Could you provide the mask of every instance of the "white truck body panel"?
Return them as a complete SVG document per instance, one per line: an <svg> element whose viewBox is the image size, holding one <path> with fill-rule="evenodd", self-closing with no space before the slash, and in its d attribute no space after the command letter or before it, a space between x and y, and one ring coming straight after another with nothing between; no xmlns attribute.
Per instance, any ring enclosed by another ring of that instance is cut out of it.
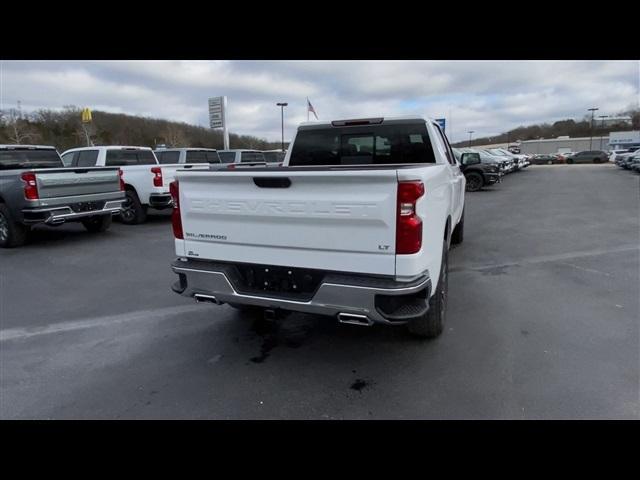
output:
<svg viewBox="0 0 640 480"><path fill-rule="evenodd" d="M195 258L214 258L229 261L386 275L395 275L395 238L397 175L394 169L382 170L346 171L294 171L284 174L280 172L182 172L178 174L183 228L185 238L183 256ZM292 179L290 188L261 188L255 185L253 178L284 177Z"/></svg>
<svg viewBox="0 0 640 480"><path fill-rule="evenodd" d="M210 164L192 164L188 165L174 164L159 164L152 149L148 147L108 146L99 146L95 147L85 147L67 150L62 155L72 152L79 151L98 151L96 166L106 166L107 152L111 150L134 149L150 151L154 157L156 163L145 165L123 165L119 167L123 174L122 177L125 184L134 189L140 201L144 205L149 205L151 195L169 195L169 184L175 179L175 172L180 168L208 169ZM155 167L160 167L162 171L163 184L161 187L153 184L154 175L150 170Z"/></svg>
<svg viewBox="0 0 640 480"><path fill-rule="evenodd" d="M461 219L464 206L465 179L457 163L449 163L444 143L433 121L426 121L437 163L378 168L374 165L363 169L338 168L322 170L241 171L179 172L176 176L180 184L180 209L185 240L176 240L176 254L186 258L319 269L331 271L390 276L398 280L408 281L428 272L435 286L438 281L446 223L450 218L448 235ZM422 181L426 192L416 203L416 210L423 223L422 249L416 254L395 255L396 215L398 181ZM287 177L292 180L290 188L259 188L253 181L253 177ZM284 162L285 167L289 164L292 148L288 149Z"/></svg>

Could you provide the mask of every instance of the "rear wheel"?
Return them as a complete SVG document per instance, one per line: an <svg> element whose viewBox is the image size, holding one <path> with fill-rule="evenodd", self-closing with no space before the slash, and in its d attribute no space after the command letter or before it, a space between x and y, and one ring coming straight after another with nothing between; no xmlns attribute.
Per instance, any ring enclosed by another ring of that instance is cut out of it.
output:
<svg viewBox="0 0 640 480"><path fill-rule="evenodd" d="M484 183L483 178L479 173L475 172L471 172L466 175L466 190L473 192L477 191L481 189Z"/></svg>
<svg viewBox="0 0 640 480"><path fill-rule="evenodd" d="M567 159L566 162L568 164L573 164L574 162L574 160L572 159Z"/></svg>
<svg viewBox="0 0 640 480"><path fill-rule="evenodd" d="M20 246L24 244L30 229L29 227L15 222L12 217L7 206L0 203L0 248L8 248Z"/></svg>
<svg viewBox="0 0 640 480"><path fill-rule="evenodd" d="M454 229L451 238L451 244L456 245L463 243L464 233L464 216L465 212L463 207L463 211L459 222Z"/></svg>
<svg viewBox="0 0 640 480"><path fill-rule="evenodd" d="M94 216L84 220L81 222L87 231L94 233L103 232L107 230L111 226L112 222L112 217L109 213L109 215Z"/></svg>
<svg viewBox="0 0 640 480"><path fill-rule="evenodd" d="M445 239L443 246L442 259L438 285L436 290L429 300L429 308L426 313L408 323L407 327L410 333L421 338L434 338L442 334L446 314L446 310L448 290L448 254L447 243Z"/></svg>
<svg viewBox="0 0 640 480"><path fill-rule="evenodd" d="M146 219L147 214L146 209L141 203L136 193L132 190L127 190L125 196L125 201L122 206L122 210L120 214L122 223L130 225L135 224L143 223Z"/></svg>

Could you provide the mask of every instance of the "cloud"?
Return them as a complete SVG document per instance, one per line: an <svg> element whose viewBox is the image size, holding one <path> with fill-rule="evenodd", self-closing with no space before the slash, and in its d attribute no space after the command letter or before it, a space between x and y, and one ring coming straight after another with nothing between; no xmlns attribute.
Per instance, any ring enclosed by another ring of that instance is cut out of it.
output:
<svg viewBox="0 0 640 480"><path fill-rule="evenodd" d="M300 122L306 120L306 96L310 98L321 119L330 119L399 114L416 114L448 118L448 133L453 142L466 139L468 130L475 130L474 136L494 135L521 125L583 117L589 107L598 106L603 114L614 114L633 105L637 107L640 93L640 63L635 61L342 61L2 61L0 73L0 108L11 108L20 99L24 109L57 108L70 104L115 112L121 112L207 125L207 97L227 94L229 103L228 119L230 131L276 140L280 139L280 110L274 103L284 101L290 104L285 110L285 138L290 138Z"/></svg>

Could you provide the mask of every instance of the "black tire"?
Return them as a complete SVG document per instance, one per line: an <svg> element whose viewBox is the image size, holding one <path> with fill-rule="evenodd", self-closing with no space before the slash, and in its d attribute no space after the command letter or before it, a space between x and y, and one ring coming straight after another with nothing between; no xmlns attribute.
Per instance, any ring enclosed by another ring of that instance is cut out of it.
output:
<svg viewBox="0 0 640 480"><path fill-rule="evenodd" d="M471 172L466 175L466 191L474 192L478 191L482 188L484 184L483 176L476 172Z"/></svg>
<svg viewBox="0 0 640 480"><path fill-rule="evenodd" d="M451 238L451 244L456 245L461 244L464 239L464 217L465 211L463 207L463 211L459 222L454 229Z"/></svg>
<svg viewBox="0 0 640 480"><path fill-rule="evenodd" d="M446 315L446 310L448 290L448 251L446 240L443 244L442 262L438 285L435 291L429 300L429 309L425 314L411 321L407 325L408 331L412 334L419 337L429 339L438 337L442 333Z"/></svg>
<svg viewBox="0 0 640 480"><path fill-rule="evenodd" d="M125 201L123 204L123 209L120 214L121 222L128 225L140 224L146 221L147 213L146 208L141 203L135 191L131 190L127 190L125 196Z"/></svg>
<svg viewBox="0 0 640 480"><path fill-rule="evenodd" d="M94 233L103 232L109 229L112 223L112 218L111 213L107 215L103 215L90 217L86 219L81 222L87 231Z"/></svg>
<svg viewBox="0 0 640 480"><path fill-rule="evenodd" d="M9 211L8 207L4 204L0 202L0 248L9 248L21 246L26 242L30 227L15 222Z"/></svg>
<svg viewBox="0 0 640 480"><path fill-rule="evenodd" d="M594 164L598 164L601 163L601 159L599 158L594 158L593 161Z"/></svg>
<svg viewBox="0 0 640 480"><path fill-rule="evenodd" d="M567 159L566 162L568 164L572 164L574 163L573 159Z"/></svg>

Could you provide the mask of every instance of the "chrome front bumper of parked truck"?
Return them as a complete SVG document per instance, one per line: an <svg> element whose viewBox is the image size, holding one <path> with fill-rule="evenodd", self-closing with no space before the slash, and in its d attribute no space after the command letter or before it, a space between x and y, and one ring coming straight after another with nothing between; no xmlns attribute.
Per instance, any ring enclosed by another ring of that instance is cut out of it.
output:
<svg viewBox="0 0 640 480"><path fill-rule="evenodd" d="M432 288L428 272L409 282L400 282L390 279L334 273L327 273L311 298L301 299L286 298L265 293L241 293L230 278L233 265L189 260L176 260L172 265L172 270L180 277L172 286L173 291L181 295L194 298L197 302L220 304L226 303L255 306L273 310L295 311L336 317L343 323L352 323L362 325L370 325L374 323L391 324L402 324L426 312Z"/></svg>

